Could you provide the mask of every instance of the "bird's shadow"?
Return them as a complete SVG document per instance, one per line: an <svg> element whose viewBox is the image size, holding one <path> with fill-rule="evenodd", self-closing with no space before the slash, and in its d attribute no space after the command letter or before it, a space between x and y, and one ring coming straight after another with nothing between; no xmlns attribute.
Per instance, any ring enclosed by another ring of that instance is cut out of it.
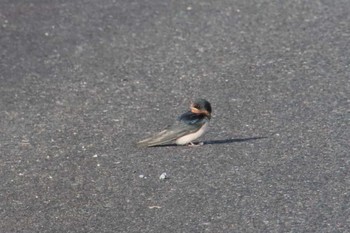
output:
<svg viewBox="0 0 350 233"><path fill-rule="evenodd" d="M265 139L269 137L250 137L248 138L232 138L217 140L212 140L204 141L203 144L205 145L220 144L224 144L235 143L251 141L256 140ZM163 144L165 145L161 145L153 146L154 147L168 147L177 146L177 144Z"/></svg>
<svg viewBox="0 0 350 233"><path fill-rule="evenodd" d="M266 137L252 137L248 138L232 138L220 140L214 140L204 141L204 145L217 144L226 144L231 143L244 142L256 140L268 138Z"/></svg>

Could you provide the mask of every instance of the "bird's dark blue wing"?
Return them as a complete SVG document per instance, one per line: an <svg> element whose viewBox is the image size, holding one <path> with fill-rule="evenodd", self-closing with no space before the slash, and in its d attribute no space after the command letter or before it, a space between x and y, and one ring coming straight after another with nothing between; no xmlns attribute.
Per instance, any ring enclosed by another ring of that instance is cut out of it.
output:
<svg viewBox="0 0 350 233"><path fill-rule="evenodd" d="M189 111L181 115L178 119L180 121L186 124L191 125L200 124L204 124L207 120L207 119L206 115L202 114L195 114Z"/></svg>
<svg viewBox="0 0 350 233"><path fill-rule="evenodd" d="M154 136L138 142L138 146L152 146L165 144L177 139L185 135L189 134L194 133L200 129L203 124L188 124L184 123L181 121L177 121L174 125L166 129L155 135Z"/></svg>

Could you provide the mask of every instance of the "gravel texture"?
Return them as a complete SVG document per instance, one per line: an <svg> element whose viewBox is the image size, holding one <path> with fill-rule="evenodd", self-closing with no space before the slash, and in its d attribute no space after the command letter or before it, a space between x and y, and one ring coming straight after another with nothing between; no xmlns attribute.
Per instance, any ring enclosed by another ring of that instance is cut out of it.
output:
<svg viewBox="0 0 350 233"><path fill-rule="evenodd" d="M0 8L0 232L156 232L350 232L350 31L350 0L333 1L223 0L167 0L45 1L41 0L25 1L1 0ZM213 116L209 132L203 138L204 146L194 148L173 146L139 149L134 143L171 124L178 115L187 110L190 100L198 97L205 98L212 103ZM161 173L166 173L166 179L159 180Z"/></svg>

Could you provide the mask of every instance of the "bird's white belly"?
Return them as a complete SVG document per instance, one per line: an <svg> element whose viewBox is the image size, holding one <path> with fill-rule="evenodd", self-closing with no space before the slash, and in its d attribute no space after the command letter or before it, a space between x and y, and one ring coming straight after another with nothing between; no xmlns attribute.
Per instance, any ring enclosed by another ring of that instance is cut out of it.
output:
<svg viewBox="0 0 350 233"><path fill-rule="evenodd" d="M209 123L208 122L204 124L197 132L181 137L176 140L176 144L179 145L184 145L189 143L195 140L201 136L205 133L208 127Z"/></svg>

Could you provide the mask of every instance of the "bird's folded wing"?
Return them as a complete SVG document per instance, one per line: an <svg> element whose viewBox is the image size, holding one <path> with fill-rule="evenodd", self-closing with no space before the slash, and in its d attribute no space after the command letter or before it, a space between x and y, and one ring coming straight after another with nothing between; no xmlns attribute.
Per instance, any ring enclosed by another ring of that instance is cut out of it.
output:
<svg viewBox="0 0 350 233"><path fill-rule="evenodd" d="M162 145L170 142L187 134L193 133L199 130L204 123L202 124L193 125L183 124L184 123L176 125L164 130L157 134L151 137L141 141L136 144L140 147L149 147L158 145Z"/></svg>

